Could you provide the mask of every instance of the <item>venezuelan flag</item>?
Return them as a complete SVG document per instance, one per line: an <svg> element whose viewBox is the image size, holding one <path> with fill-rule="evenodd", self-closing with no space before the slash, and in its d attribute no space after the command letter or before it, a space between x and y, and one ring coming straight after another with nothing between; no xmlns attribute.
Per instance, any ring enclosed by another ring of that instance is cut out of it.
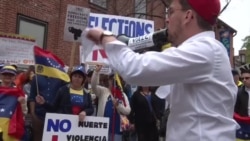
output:
<svg viewBox="0 0 250 141"><path fill-rule="evenodd" d="M112 93L113 96L118 99L123 101L125 108L127 104L123 95L123 89L121 81L119 76L116 72L114 75L114 85L111 89Z"/></svg>
<svg viewBox="0 0 250 141"><path fill-rule="evenodd" d="M55 55L48 51L46 51L42 49L39 47L35 46L34 49L35 60L36 68L36 74L45 76L55 78L62 80L69 83L70 79L68 75L64 70L64 63Z"/></svg>
<svg viewBox="0 0 250 141"><path fill-rule="evenodd" d="M250 141L250 117L243 117L236 113L234 114L234 118L240 126L240 130L239 128L236 132L236 141Z"/></svg>
<svg viewBox="0 0 250 141"><path fill-rule="evenodd" d="M2 137L4 141L18 141L23 137L24 133L24 122L23 115L21 107L21 105L17 100L19 96L24 96L24 94L21 90L16 88L0 87L0 128L2 131Z"/></svg>

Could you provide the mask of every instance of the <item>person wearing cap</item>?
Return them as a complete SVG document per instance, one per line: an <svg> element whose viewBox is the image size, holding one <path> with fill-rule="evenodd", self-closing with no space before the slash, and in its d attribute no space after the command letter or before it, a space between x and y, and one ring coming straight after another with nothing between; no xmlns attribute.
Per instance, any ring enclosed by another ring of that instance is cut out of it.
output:
<svg viewBox="0 0 250 141"><path fill-rule="evenodd" d="M5 65L0 71L0 76L1 80L0 87L4 87L6 89L18 89L19 97L18 96L17 101L21 104L22 112L25 113L27 112L27 108L26 101L24 95L24 94L20 89L16 88L16 87L13 82L14 82L17 72L16 68L10 65ZM0 120L1 118L0 126L0 130L1 128L3 132L2 136L4 140L9 141L14 141L18 140L17 138L12 136L8 134L8 128L6 129L7 122L6 121L6 116L1 116L5 114L1 114ZM4 102L3 105L0 104L1 111L2 112L4 113L6 107L1 107L2 106L4 106ZM8 106L6 110L10 110L8 108ZM8 124L10 124L12 123L10 123L11 119ZM14 117L17 118L18 120L18 117ZM12 117L9 118L12 119ZM1 104L1 100L0 102Z"/></svg>
<svg viewBox="0 0 250 141"><path fill-rule="evenodd" d="M15 87L14 83L13 83L15 79L15 77L17 73L16 69L12 66L5 66L1 69L0 74L1 72L1 77L2 83L1 81L1 86L14 87Z"/></svg>
<svg viewBox="0 0 250 141"><path fill-rule="evenodd" d="M89 43L94 43L103 47L106 52L110 67L117 71L127 83L143 86L154 86L171 85L170 104L170 113L167 125L166 141L177 141L181 140L190 141L235 141L235 131L237 127L237 123L233 120L234 106L236 99L237 91L237 87L234 82L231 72L231 66L228 57L227 51L220 41L216 40L213 28L220 13L220 0L172 0L167 11L166 20L166 24L168 31L168 40L173 46L161 52L147 52L143 54L134 53L125 43L119 41L111 33L100 28L85 29L86 34L83 38L88 39Z"/></svg>
<svg viewBox="0 0 250 141"><path fill-rule="evenodd" d="M55 100L51 103L46 102L44 98L43 97L39 95L35 98L37 103L42 105L49 111L57 113L79 115L79 120L82 121L84 120L85 116L90 115L94 112L93 105L92 106L91 96L86 90L84 87L84 83L86 78L86 75L84 66L76 66L72 71L70 75L71 82L68 84L60 88L57 92Z"/></svg>

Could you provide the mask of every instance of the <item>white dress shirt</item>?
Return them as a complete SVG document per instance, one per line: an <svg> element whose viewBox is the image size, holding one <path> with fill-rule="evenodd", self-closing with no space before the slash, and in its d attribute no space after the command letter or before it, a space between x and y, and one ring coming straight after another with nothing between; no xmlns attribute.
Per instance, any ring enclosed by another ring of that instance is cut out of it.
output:
<svg viewBox="0 0 250 141"><path fill-rule="evenodd" d="M162 52L149 52L142 55L135 53L123 43L118 41L114 41L106 44L105 48L109 61L110 65L114 70L118 71L125 81L131 84L135 84L141 86L158 86L172 84L171 89L172 91L170 95L171 109L167 127L167 134L166 141L235 141L235 137L236 123L233 119L234 106L237 92L237 88L234 83L228 55L224 46L218 41L215 38L214 32L210 31L197 34L183 42L178 48L172 47L167 49Z"/></svg>

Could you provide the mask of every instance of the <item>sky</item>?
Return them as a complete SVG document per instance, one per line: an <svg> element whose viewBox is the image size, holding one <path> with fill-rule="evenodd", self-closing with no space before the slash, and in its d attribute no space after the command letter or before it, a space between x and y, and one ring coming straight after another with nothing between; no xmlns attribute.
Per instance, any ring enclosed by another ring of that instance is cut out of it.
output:
<svg viewBox="0 0 250 141"><path fill-rule="evenodd" d="M233 42L233 46L235 49L234 54L238 56L238 52L241 48L243 44L242 38L243 40L246 36L250 35L250 0L231 0L231 2L225 11L221 14L219 18L237 31L237 35L234 37ZM221 7L224 7L226 3L227 0L221 0Z"/></svg>

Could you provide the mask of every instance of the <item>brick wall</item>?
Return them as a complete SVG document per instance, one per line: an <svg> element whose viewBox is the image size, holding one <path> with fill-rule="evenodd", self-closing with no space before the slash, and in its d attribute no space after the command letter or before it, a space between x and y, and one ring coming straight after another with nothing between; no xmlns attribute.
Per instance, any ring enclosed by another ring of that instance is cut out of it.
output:
<svg viewBox="0 0 250 141"><path fill-rule="evenodd" d="M67 5L69 4L82 6L91 8L91 12L100 13L105 13L109 14L130 16L133 17L133 12L134 0L108 0L109 2L108 6L108 10L104 9L92 4L89 4L89 0L0 0L0 32L12 33L16 33L17 29L17 14L20 14L43 21L48 23L48 32L46 45L46 49L53 52L60 58L68 65L69 64L71 47L72 47L72 43L70 42L63 41L63 37L64 23L66 15ZM161 4L160 0L153 0L148 4L147 11L153 15L160 15L165 16L165 9L163 4ZM152 16L147 16L148 19L155 21L155 29L164 28L164 20L161 18L156 18ZM79 62L79 50L77 47L76 54L74 59L76 64L80 63Z"/></svg>

